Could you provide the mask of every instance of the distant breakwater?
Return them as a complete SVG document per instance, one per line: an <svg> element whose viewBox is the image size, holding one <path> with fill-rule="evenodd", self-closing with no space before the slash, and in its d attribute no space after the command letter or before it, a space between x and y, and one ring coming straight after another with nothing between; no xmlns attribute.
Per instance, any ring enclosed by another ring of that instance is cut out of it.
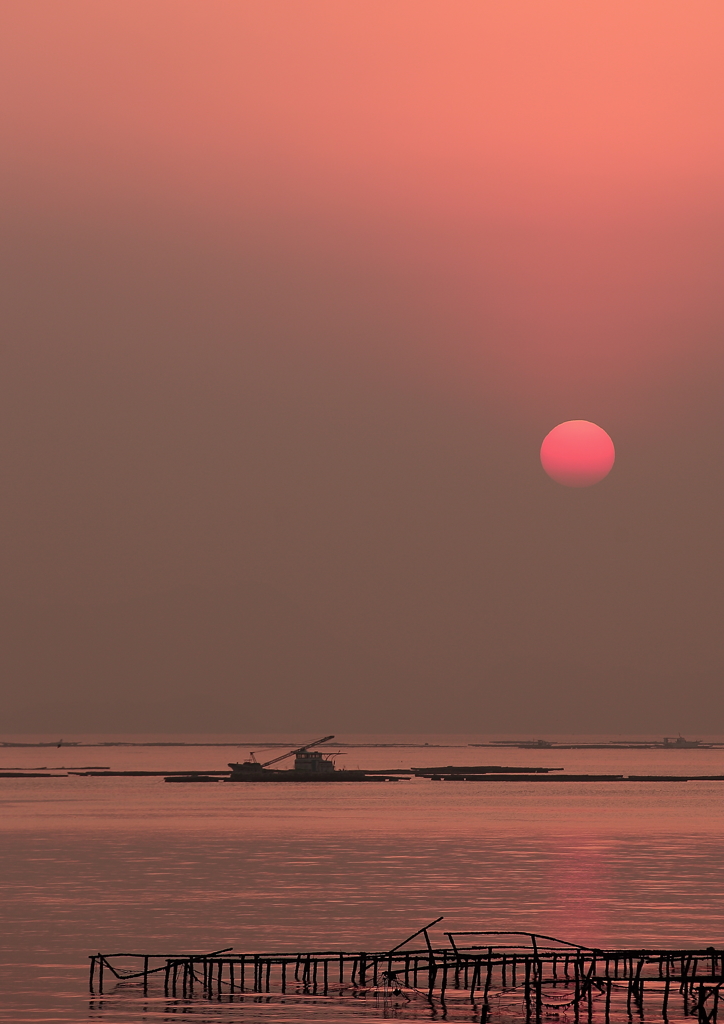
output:
<svg viewBox="0 0 724 1024"><path fill-rule="evenodd" d="M453 767L424 769L375 769L347 772L343 771L317 776L296 771L280 771L246 779L231 778L232 771L212 769L191 771L187 769L143 770L114 770L107 768L0 768L0 779L59 779L75 777L110 778L132 778L151 777L163 778L165 782L190 783L234 782L241 784L298 784L341 782L348 784L356 782L397 782L418 779L431 782L460 783L610 783L657 783L724 782L724 774L697 775L693 774L567 774L558 769L525 769L496 766L481 766L457 769Z"/></svg>

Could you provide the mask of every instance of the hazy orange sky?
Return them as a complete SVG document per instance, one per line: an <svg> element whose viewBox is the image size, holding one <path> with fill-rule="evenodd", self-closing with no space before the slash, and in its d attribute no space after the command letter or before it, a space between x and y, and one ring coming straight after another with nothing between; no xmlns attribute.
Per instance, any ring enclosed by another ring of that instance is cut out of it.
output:
<svg viewBox="0 0 724 1024"><path fill-rule="evenodd" d="M0 403L2 599L8 625L2 658L9 730L254 729L635 730L708 729L722 708L721 573L724 166L724 10L712 2L339 2L136 0L8 0L0 14L4 325ZM547 481L536 460L541 439L557 422L575 417L596 421L614 437L619 461L608 480L575 495Z"/></svg>

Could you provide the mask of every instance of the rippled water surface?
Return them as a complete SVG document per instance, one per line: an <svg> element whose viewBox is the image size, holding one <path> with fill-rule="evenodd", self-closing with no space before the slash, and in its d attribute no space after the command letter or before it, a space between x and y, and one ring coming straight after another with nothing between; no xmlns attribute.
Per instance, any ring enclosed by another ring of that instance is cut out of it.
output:
<svg viewBox="0 0 724 1024"><path fill-rule="evenodd" d="M217 1002L164 999L162 989L143 992L133 985L110 987L102 999L88 998L88 955L96 951L170 953L233 948L238 951L389 948L421 924L443 913L445 929L533 930L589 945L720 946L724 943L724 783L403 782L326 785L168 785L158 778L70 778L0 781L0 855L2 982L0 1021L137 1022L189 1017L192 1022L300 1022L386 1019L431 1020L434 1011L422 1003L395 1007L376 999L243 997ZM563 767L568 771L650 774L724 774L724 751L535 751L432 747L426 749L350 748L337 765L390 768L414 765L499 764ZM241 754L229 748L150 748L64 749L15 748L2 750L2 768L106 765L119 769L220 769ZM456 1019L479 1019L479 1009L459 1006Z"/></svg>

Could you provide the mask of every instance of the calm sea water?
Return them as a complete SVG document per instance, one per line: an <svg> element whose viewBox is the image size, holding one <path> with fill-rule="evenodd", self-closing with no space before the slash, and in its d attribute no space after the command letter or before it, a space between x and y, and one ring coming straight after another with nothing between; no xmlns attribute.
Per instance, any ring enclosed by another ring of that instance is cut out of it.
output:
<svg viewBox="0 0 724 1024"><path fill-rule="evenodd" d="M316 786L168 785L158 778L73 778L0 781L0 859L2 975L0 1022L132 1023L190 1018L190 1022L299 1022L389 1019L430 1020L433 1012L423 1004L394 1008L373 1000L246 998L216 1003L174 1000L127 985L109 989L103 1000L88 998L88 954L95 952L199 952L233 946L236 951L390 948L420 925L443 913L447 930L495 929L535 931L590 945L723 945L724 937L724 783L443 783L418 780L393 783ZM724 774L724 750L632 751L533 751L433 746L426 748L346 748L337 766L380 768L454 764L498 764L564 767L569 772L660 774ZM124 770L221 769L247 751L219 748L116 747L112 748L6 748L0 751L0 768L101 765Z"/></svg>

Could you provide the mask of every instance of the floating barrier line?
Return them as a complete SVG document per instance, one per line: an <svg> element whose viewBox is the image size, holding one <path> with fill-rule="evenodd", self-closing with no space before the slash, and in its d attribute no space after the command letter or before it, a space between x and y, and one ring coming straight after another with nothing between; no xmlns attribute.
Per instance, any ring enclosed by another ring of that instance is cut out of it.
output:
<svg viewBox="0 0 724 1024"><path fill-rule="evenodd" d="M103 994L105 971L119 984L140 980L146 992L152 979L163 974L164 994L216 998L241 994L356 995L419 998L444 1004L446 997L466 998L480 1010L480 1021L485 1024L493 1015L491 996L521 996L526 1020L539 1019L544 1010L575 1008L587 1003L589 1015L602 1006L605 1019L633 1008L641 1015L646 997L648 1015L657 1010L666 1019L672 997L680 998L684 1015L696 1018L699 1024L716 1024L724 980L724 950L712 946L696 949L596 949L537 933L489 931L445 933L449 946L433 946L428 931L443 919L438 917L389 950L351 952L338 950L262 953L234 953L231 947L209 953L159 954L117 953L90 956L90 992ZM409 943L422 935L425 947L410 948Z"/></svg>

